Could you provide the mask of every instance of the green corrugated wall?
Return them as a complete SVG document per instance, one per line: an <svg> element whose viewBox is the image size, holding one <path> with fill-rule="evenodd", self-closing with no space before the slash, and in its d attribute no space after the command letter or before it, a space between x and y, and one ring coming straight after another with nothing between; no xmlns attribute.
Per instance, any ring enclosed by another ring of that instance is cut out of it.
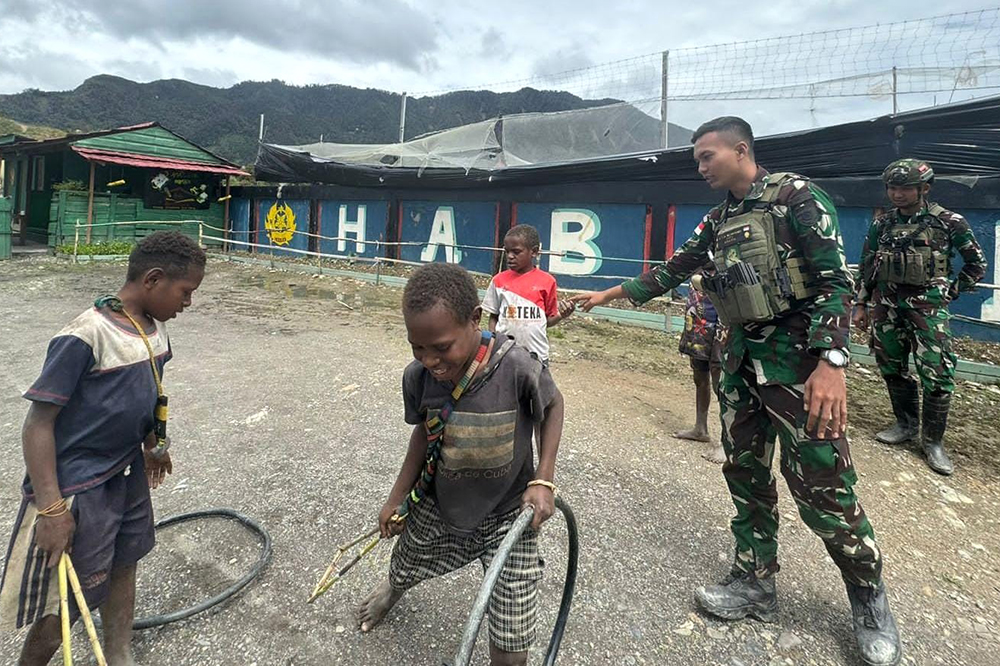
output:
<svg viewBox="0 0 1000 666"><path fill-rule="evenodd" d="M127 197L114 194L94 194L93 224L129 221L164 221L199 220L211 226L222 228L224 220L224 205L213 202L207 210L178 210L146 209L141 198ZM54 194L50 207L49 226L49 245L53 247L66 243L73 244L76 221L80 222L80 241L85 243L88 201L87 192L63 191ZM198 237L198 224L194 222L180 225L142 225L96 226L92 228L91 243L113 239L134 240L137 235L142 236L156 229L178 228L194 238ZM205 236L220 235L221 232L205 229Z"/></svg>
<svg viewBox="0 0 1000 666"><path fill-rule="evenodd" d="M10 197L0 197L0 260L11 259L11 211L12 203Z"/></svg>

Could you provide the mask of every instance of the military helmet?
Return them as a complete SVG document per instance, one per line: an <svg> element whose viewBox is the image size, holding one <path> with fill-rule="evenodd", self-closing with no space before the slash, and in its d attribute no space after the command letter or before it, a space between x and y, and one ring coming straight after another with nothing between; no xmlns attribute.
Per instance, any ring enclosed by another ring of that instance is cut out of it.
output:
<svg viewBox="0 0 1000 666"><path fill-rule="evenodd" d="M882 177L886 186L919 186L925 183L932 183L934 179L934 172L932 167L925 161L909 158L905 158L893 162L887 166L883 173Z"/></svg>

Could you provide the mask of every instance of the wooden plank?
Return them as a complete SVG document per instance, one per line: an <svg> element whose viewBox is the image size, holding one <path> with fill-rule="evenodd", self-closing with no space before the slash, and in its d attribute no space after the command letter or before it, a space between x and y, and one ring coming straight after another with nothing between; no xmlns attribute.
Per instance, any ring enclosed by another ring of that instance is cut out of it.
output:
<svg viewBox="0 0 1000 666"><path fill-rule="evenodd" d="M89 176L88 199L87 219L86 242L91 243L92 231L94 196L95 164L91 161Z"/></svg>

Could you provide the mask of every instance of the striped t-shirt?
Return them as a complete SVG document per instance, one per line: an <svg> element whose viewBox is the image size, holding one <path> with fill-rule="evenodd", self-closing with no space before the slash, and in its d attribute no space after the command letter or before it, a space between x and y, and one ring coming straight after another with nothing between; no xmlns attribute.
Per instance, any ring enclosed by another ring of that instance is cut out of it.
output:
<svg viewBox="0 0 1000 666"><path fill-rule="evenodd" d="M545 411L555 398L556 388L547 368L536 358L505 335L499 334L485 369L468 387L458 402L444 429L442 449L433 484L433 492L443 520L451 532L465 536L471 535L488 515L505 513L518 507L528 482L534 478L534 461L532 443L534 424L543 420ZM417 425L436 414L449 398L454 385L437 381L419 362L414 361L404 371L403 388L406 423Z"/></svg>
<svg viewBox="0 0 1000 666"><path fill-rule="evenodd" d="M55 423L56 463L59 486L65 497L99 485L125 468L139 452L141 443L152 429L157 392L146 346L134 328L115 319L105 310L91 308L83 313L51 339L41 374L23 396L29 400L62 406ZM147 333L161 376L164 364L172 357L165 324L156 321L156 331ZM23 489L28 498L34 493L26 476Z"/></svg>

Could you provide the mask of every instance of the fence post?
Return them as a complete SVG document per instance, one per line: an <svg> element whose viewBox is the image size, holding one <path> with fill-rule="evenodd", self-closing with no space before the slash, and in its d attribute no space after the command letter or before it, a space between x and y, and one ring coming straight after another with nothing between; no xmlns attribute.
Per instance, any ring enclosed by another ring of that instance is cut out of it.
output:
<svg viewBox="0 0 1000 666"><path fill-rule="evenodd" d="M895 116L898 112L897 89L898 89L897 66L892 66L892 112Z"/></svg>
<svg viewBox="0 0 1000 666"><path fill-rule="evenodd" d="M380 286L381 261L380 244L381 246L382 235L380 234L379 238L376 242L376 255L375 260L376 274L376 278L375 285Z"/></svg>
<svg viewBox="0 0 1000 666"><path fill-rule="evenodd" d="M203 237L203 222L199 220L198 225L199 223L199 247L205 248Z"/></svg>
<svg viewBox="0 0 1000 666"><path fill-rule="evenodd" d="M77 256L78 256L78 252L80 229L80 223L77 219L75 223L74 245L73 256L73 261L75 265L78 261Z"/></svg>
<svg viewBox="0 0 1000 666"><path fill-rule="evenodd" d="M402 92L401 98L400 119L399 128L398 143L402 144L404 141L405 130L406 112L407 92Z"/></svg>
<svg viewBox="0 0 1000 666"><path fill-rule="evenodd" d="M661 145L665 149L670 147L669 140L668 101L668 88L669 80L668 76L669 68L669 50L662 52L661 61L661 120L662 128Z"/></svg>

